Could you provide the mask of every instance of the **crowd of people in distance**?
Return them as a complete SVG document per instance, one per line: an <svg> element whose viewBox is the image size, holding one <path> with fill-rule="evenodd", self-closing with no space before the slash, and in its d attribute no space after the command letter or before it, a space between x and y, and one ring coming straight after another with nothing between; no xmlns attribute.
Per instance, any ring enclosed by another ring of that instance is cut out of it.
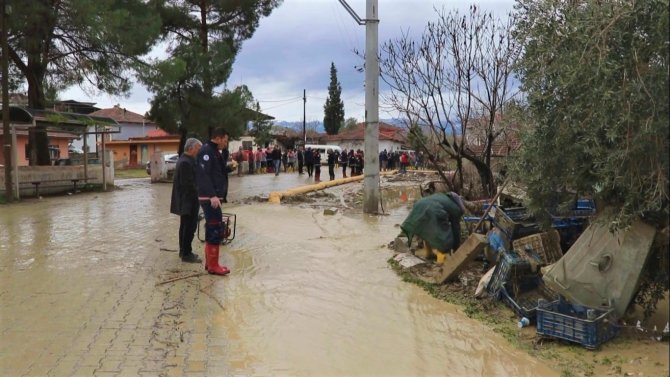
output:
<svg viewBox="0 0 670 377"><path fill-rule="evenodd" d="M256 150L239 147L238 151L232 153L230 158L238 163L237 168L237 174L261 174L272 173L276 175L282 173L296 172L303 174L307 173L309 177L314 176L316 180L320 182L320 177L315 174L316 169L320 172L322 157L320 151L308 147L307 150L303 147L283 149L277 145L265 148L257 147ZM326 156L330 180L334 179L334 169L342 168L342 177L362 175L364 164L364 151L352 149L343 149L342 151L330 149L326 151ZM379 155L379 167L380 171L398 170L400 174L405 174L408 168L425 169L427 160L423 152L405 151L398 150L389 152L385 148ZM243 171L243 161L247 161L247 171Z"/></svg>
<svg viewBox="0 0 670 377"><path fill-rule="evenodd" d="M385 149L379 154L380 171L389 171L397 169L400 174L405 174L410 166L416 170L427 168L426 167L427 160L425 157L423 152L407 151L400 151L398 150L389 152Z"/></svg>

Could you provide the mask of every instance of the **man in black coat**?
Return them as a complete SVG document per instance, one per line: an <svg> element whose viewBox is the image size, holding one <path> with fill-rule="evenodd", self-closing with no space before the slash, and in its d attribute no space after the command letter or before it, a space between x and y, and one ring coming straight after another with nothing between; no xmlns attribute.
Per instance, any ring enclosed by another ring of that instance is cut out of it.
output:
<svg viewBox="0 0 670 377"><path fill-rule="evenodd" d="M310 147L308 147L305 152L304 157L305 161L305 165L307 169L308 177L312 177L313 172L314 168L314 153Z"/></svg>
<svg viewBox="0 0 670 377"><path fill-rule="evenodd" d="M200 150L202 143L198 140L194 138L190 138L185 141L184 151L177 161L174 176L170 208L170 212L180 216L179 241L179 257L183 262L192 263L200 263L202 260L192 252L192 243L197 225L199 205L196 183L195 172L196 165L195 158Z"/></svg>
<svg viewBox="0 0 670 377"><path fill-rule="evenodd" d="M329 170L329 177L331 181L335 179L335 170L334 172L336 162L338 157L336 153L331 149L327 149L327 162Z"/></svg>
<svg viewBox="0 0 670 377"><path fill-rule="evenodd" d="M303 173L304 157L304 150L302 146L298 148L297 154L298 170L300 175L304 174Z"/></svg>

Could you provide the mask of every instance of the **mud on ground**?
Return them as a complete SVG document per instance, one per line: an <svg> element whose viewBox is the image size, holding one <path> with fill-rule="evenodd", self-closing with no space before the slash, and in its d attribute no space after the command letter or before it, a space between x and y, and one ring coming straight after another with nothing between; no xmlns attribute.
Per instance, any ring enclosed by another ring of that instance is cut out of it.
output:
<svg viewBox="0 0 670 377"><path fill-rule="evenodd" d="M467 316L484 322L494 331L500 334L512 344L547 363L566 377L573 376L670 376L668 356L669 348L668 343L651 340L649 334L635 330L633 326L624 327L618 336L594 351L587 350L579 345L541 337L537 334L534 326L518 329L517 324L517 315L501 302L487 297L479 299L473 296L480 279L486 271L482 260L474 260L461 272L456 280L440 285L426 283L416 278L416 271L431 268L429 263L406 269L392 258L387 261L403 280L420 286L434 297L460 306ZM362 213L361 209L363 198L361 181L305 194L282 198L281 204L313 208L332 208L347 214ZM382 200L387 208L382 205L382 212L403 205L411 206L414 201L421 197L421 187L440 178L433 172L410 172L406 176L396 175L381 178L380 184ZM398 245L391 240L389 248L397 251ZM392 197L396 198L398 192L403 193L400 200L388 200ZM267 198L257 197L250 201L267 201ZM402 252L410 252L406 247Z"/></svg>

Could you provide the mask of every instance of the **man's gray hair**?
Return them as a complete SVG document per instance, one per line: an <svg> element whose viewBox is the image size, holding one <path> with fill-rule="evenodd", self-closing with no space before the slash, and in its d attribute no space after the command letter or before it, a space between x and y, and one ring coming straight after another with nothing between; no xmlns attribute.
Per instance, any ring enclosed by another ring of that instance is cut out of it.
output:
<svg viewBox="0 0 670 377"><path fill-rule="evenodd" d="M194 138L190 138L186 140L184 147L184 151L189 151L196 146L203 144L198 139Z"/></svg>

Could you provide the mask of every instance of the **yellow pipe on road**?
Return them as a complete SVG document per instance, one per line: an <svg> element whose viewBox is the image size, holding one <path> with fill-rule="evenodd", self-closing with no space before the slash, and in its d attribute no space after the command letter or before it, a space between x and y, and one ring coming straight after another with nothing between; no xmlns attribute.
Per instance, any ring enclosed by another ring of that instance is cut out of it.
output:
<svg viewBox="0 0 670 377"><path fill-rule="evenodd" d="M303 194L314 191L322 190L331 187L339 185L362 180L365 176L359 175L354 177L340 178L336 179L299 187L280 192L270 192L268 202L270 203L280 204L281 198L286 197ZM397 173L395 169L394 171L385 172L381 172L380 175L391 175Z"/></svg>

